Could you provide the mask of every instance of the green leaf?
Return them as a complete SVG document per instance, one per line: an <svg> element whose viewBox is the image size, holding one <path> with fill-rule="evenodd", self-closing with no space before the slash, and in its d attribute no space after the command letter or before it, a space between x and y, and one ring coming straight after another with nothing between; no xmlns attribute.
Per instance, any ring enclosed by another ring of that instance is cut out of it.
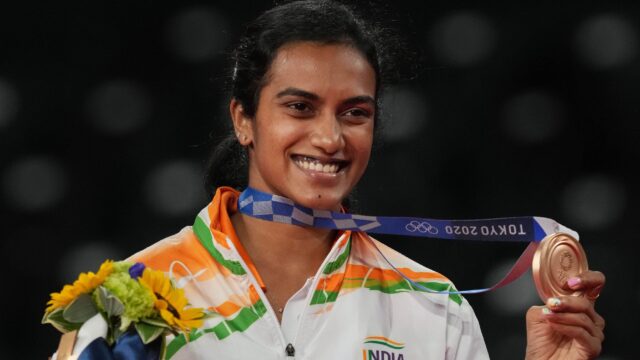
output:
<svg viewBox="0 0 640 360"><path fill-rule="evenodd" d="M76 330L80 328L82 324L80 323L73 323L66 320L63 315L64 309L59 308L49 313L44 315L42 322L44 324L50 324L63 333L66 333L70 331Z"/></svg>
<svg viewBox="0 0 640 360"><path fill-rule="evenodd" d="M68 305L66 307L63 312L63 316L66 321L73 323L83 323L92 317L97 314L97 310L89 294L83 294L79 296Z"/></svg>
<svg viewBox="0 0 640 360"><path fill-rule="evenodd" d="M117 318L112 318L112 321L107 323L109 327L108 333L106 339L107 342L110 346L114 344L119 337L125 332L120 329L121 323L121 321L119 317L115 317Z"/></svg>
<svg viewBox="0 0 640 360"><path fill-rule="evenodd" d="M112 329L113 344L119 337L125 333L125 331L122 331L119 326L114 326Z"/></svg>
<svg viewBox="0 0 640 360"><path fill-rule="evenodd" d="M165 321L160 318L142 318L144 319L140 319L140 321L153 326L167 328L171 328L171 326L165 322Z"/></svg>
<svg viewBox="0 0 640 360"><path fill-rule="evenodd" d="M138 322L134 324L138 334L142 340L144 344L148 344L155 340L159 336L165 331L165 328L148 324L143 322Z"/></svg>
<svg viewBox="0 0 640 360"><path fill-rule="evenodd" d="M130 318L125 316L122 316L120 319L120 324L119 329L124 332L125 330L126 332L131 325L133 321L134 320Z"/></svg>
<svg viewBox="0 0 640 360"><path fill-rule="evenodd" d="M124 306L122 302L114 295L108 290L101 286L97 288L99 300L103 306L108 317L109 318L122 315L124 312Z"/></svg>

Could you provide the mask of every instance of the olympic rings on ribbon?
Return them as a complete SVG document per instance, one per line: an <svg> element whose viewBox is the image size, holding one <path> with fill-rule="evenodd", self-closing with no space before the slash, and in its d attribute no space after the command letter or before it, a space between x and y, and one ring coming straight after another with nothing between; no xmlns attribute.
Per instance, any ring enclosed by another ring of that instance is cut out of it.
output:
<svg viewBox="0 0 640 360"><path fill-rule="evenodd" d="M429 223L425 221L421 222L414 220L410 222L405 226L406 230L410 232L415 232L417 231L421 233L427 233L427 232L434 235L438 233L438 229Z"/></svg>

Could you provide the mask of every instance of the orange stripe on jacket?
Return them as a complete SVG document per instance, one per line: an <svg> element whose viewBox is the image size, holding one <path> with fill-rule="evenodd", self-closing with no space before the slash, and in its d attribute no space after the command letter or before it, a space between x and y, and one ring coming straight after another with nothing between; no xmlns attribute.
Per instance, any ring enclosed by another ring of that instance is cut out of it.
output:
<svg viewBox="0 0 640 360"><path fill-rule="evenodd" d="M205 268L207 270L197 277L201 281L210 279L216 276L230 276L231 274L229 270L215 261L199 241L193 232L190 230L179 233L180 238L174 240L170 238L164 242L148 248L141 252L131 257L128 261L141 262L153 269L165 272L169 272L171 264L175 261L181 261L193 274ZM190 274L181 266L173 265L173 276L182 277Z"/></svg>
<svg viewBox="0 0 640 360"><path fill-rule="evenodd" d="M372 268L364 265L354 264L347 265L345 273L339 273L333 274L320 280L315 290L338 291L340 288L343 280L351 283L356 282L360 284L365 277L371 280L378 280L383 282L400 281L404 278L391 269ZM399 270L413 281L424 280L436 280L449 281L446 277L436 272L415 272L406 268L400 268Z"/></svg>
<svg viewBox="0 0 640 360"><path fill-rule="evenodd" d="M228 249L229 245L226 243L226 239L220 233L226 235L233 243L237 251L251 272L261 288L264 290L266 289L265 285L254 264L240 241L234 228L230 216L237 212L237 203L240 192L230 187L220 187L217 190L213 200L208 207L208 211L210 220L210 228L216 241L223 246Z"/></svg>

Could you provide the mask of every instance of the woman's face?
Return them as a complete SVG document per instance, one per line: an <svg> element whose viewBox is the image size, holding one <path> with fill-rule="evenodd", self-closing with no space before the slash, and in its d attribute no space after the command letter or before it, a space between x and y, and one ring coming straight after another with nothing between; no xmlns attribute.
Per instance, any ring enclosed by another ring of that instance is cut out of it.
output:
<svg viewBox="0 0 640 360"><path fill-rule="evenodd" d="M232 114L235 108L236 130L247 136L245 144L251 144L249 154L249 185L259 190L287 197L299 204L312 208L337 210L341 203L362 176L367 166L371 150L374 126L376 77L373 69L364 56L352 47L337 44L325 45L308 42L297 42L283 46L278 52L266 76L266 84L261 91L255 117L252 121L243 116L240 122L236 121L239 105L232 103Z"/></svg>

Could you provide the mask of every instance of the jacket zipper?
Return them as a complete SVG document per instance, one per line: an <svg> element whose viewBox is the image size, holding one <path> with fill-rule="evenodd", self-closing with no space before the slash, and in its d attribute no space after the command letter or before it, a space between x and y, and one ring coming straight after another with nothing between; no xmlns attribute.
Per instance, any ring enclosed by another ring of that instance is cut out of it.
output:
<svg viewBox="0 0 640 360"><path fill-rule="evenodd" d="M297 338L300 333L305 316L310 305L311 299L323 273L324 269L336 251L337 245L343 240L339 237L335 242L333 246L323 262L320 266L316 273L305 301L305 306L301 314L298 324L298 328L295 334L292 345L290 344L292 352L290 356L294 356L295 352L295 348L293 344L297 344L296 343ZM348 240L348 242L352 241L351 235ZM289 350L289 346L288 345L286 349ZM287 351L288 355L290 353Z"/></svg>
<svg viewBox="0 0 640 360"><path fill-rule="evenodd" d="M242 266L250 280L251 284L255 287L261 299L266 305L267 310L271 316L271 320L274 321L277 327L277 332L281 342L284 347L286 357L295 359L295 344L301 329L305 315L310 304L311 299L326 265L336 250L337 244L343 239L337 239L329 253L317 271L305 301L305 306L301 314L296 333L292 343L286 343L281 326L277 321L277 317L269 301L241 256L239 256L239 260ZM231 241L230 243L236 253L239 253ZM348 241L352 241L351 235Z"/></svg>
<svg viewBox="0 0 640 360"><path fill-rule="evenodd" d="M294 357L295 355L295 349L291 343L289 343L286 348L285 350L288 357Z"/></svg>
<svg viewBox="0 0 640 360"><path fill-rule="evenodd" d="M284 349L285 357L291 357L295 356L295 349L291 343L287 343L285 339L280 324L276 321L277 317L272 307L262 289L254 277L251 271L248 267L240 255L238 259L246 273L251 283L256 290L260 298L264 303L268 313L271 317L271 321L275 320L275 324L277 328L277 332L280 340L281 345ZM239 253L231 241L230 243L234 250L237 254Z"/></svg>

